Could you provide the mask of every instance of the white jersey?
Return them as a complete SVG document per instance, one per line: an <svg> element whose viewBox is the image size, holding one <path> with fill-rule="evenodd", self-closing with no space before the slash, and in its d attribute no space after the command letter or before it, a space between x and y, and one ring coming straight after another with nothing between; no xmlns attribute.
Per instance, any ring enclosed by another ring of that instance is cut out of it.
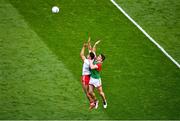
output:
<svg viewBox="0 0 180 121"><path fill-rule="evenodd" d="M82 75L90 75L91 74L90 71L90 64L88 59L85 59L83 64Z"/></svg>

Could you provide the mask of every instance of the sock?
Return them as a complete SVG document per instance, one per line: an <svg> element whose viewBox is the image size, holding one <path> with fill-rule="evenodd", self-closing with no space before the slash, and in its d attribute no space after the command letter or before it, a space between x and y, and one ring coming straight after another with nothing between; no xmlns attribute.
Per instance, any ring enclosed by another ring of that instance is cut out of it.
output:
<svg viewBox="0 0 180 121"><path fill-rule="evenodd" d="M107 100L103 101L103 104L106 105L106 101Z"/></svg>

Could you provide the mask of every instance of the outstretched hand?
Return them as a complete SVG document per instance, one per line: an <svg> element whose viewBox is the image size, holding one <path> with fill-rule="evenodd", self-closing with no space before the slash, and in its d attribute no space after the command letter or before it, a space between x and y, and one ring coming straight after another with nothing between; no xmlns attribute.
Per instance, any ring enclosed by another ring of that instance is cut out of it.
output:
<svg viewBox="0 0 180 121"><path fill-rule="evenodd" d="M99 41L95 42L95 45L99 44L101 40L97 40Z"/></svg>
<svg viewBox="0 0 180 121"><path fill-rule="evenodd" d="M88 42L89 43L90 43L91 37L89 35Z"/></svg>
<svg viewBox="0 0 180 121"><path fill-rule="evenodd" d="M83 47L87 47L88 45L89 44L85 43L84 42Z"/></svg>

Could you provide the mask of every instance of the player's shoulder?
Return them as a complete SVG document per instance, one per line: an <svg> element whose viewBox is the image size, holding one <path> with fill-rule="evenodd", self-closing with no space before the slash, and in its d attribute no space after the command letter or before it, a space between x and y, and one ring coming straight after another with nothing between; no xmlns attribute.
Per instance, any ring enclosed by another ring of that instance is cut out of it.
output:
<svg viewBox="0 0 180 121"><path fill-rule="evenodd" d="M97 66L97 70L100 71L102 70L102 63L98 63L96 64Z"/></svg>
<svg viewBox="0 0 180 121"><path fill-rule="evenodd" d="M89 63L89 61L86 57L84 60L84 63Z"/></svg>

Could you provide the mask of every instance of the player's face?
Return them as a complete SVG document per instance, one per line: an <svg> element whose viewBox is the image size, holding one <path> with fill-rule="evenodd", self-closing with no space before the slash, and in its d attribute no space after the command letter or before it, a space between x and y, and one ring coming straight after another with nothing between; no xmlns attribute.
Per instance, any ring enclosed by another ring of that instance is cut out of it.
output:
<svg viewBox="0 0 180 121"><path fill-rule="evenodd" d="M102 58L100 54L97 58L97 61L102 61Z"/></svg>

